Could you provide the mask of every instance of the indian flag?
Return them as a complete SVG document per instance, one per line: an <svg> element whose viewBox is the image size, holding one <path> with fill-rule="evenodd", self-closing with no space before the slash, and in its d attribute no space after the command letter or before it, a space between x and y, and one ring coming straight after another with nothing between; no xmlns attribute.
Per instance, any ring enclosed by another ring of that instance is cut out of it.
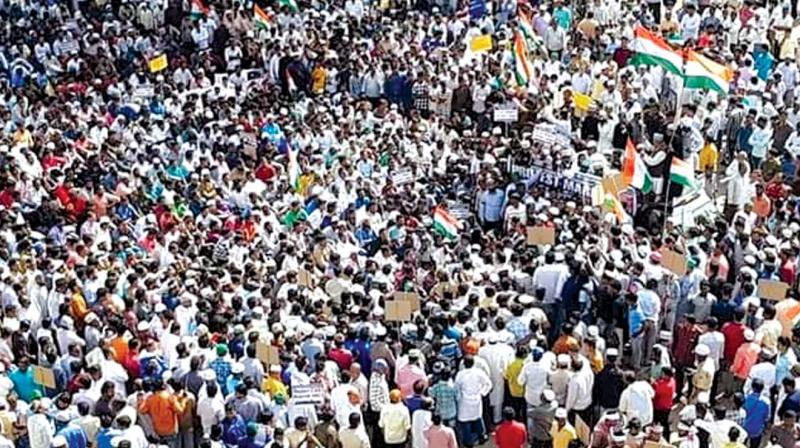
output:
<svg viewBox="0 0 800 448"><path fill-rule="evenodd" d="M694 89L706 89L715 91L726 95L730 89L730 84L734 77L733 71L728 67L718 63L694 51L688 51L686 54L686 62L684 68L684 87Z"/></svg>
<svg viewBox="0 0 800 448"><path fill-rule="evenodd" d="M527 45L520 31L515 32L513 44L512 53L514 60L514 72L516 81L519 86L526 86L531 78L533 71L533 69L528 59L528 52Z"/></svg>
<svg viewBox="0 0 800 448"><path fill-rule="evenodd" d="M254 19L256 27L262 29L266 29L269 25L271 21L270 16L261 8L256 4L254 4Z"/></svg>
<svg viewBox="0 0 800 448"><path fill-rule="evenodd" d="M204 5L203 0L191 0L191 10L190 14L193 19L198 19L207 16L210 10Z"/></svg>
<svg viewBox="0 0 800 448"><path fill-rule="evenodd" d="M617 219L619 225L620 224L632 222L630 216L627 214L618 198L616 198L612 193L606 193L605 198L603 204L603 209L607 212L613 213Z"/></svg>
<svg viewBox="0 0 800 448"><path fill-rule="evenodd" d="M533 22L530 14L528 11L520 9L518 15L517 20L520 31L529 44L538 48L542 43L542 39L536 32L533 26Z"/></svg>
<svg viewBox="0 0 800 448"><path fill-rule="evenodd" d="M635 53L630 62L635 65L660 65L665 69L675 74L679 75L683 75L683 57L680 51L674 50L670 46L664 39L641 26L635 27L635 38L632 49Z"/></svg>
<svg viewBox="0 0 800 448"><path fill-rule="evenodd" d="M296 0L279 0L279 5L284 6L285 6L290 9L291 12L295 13L299 11L299 8L297 3Z"/></svg>
<svg viewBox="0 0 800 448"><path fill-rule="evenodd" d="M694 186L694 171L691 165L687 162L676 157L672 158L670 173L670 181L691 188Z"/></svg>
<svg viewBox="0 0 800 448"><path fill-rule="evenodd" d="M652 188L653 183L649 171L642 158L636 150L632 140L628 139L625 154L623 160L623 168L622 175L624 183L632 186L640 190L647 194Z"/></svg>
<svg viewBox="0 0 800 448"><path fill-rule="evenodd" d="M434 229L450 240L457 238L460 227L461 229L461 224L457 219L452 216L442 207L438 207L434 210L433 217L433 221Z"/></svg>

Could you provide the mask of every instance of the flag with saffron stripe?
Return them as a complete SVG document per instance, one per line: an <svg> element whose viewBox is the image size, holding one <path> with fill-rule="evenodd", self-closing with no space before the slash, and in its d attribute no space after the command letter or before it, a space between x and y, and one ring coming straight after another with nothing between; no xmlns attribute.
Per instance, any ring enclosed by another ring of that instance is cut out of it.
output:
<svg viewBox="0 0 800 448"><path fill-rule="evenodd" d="M622 174L624 183L629 184L645 193L649 192L652 188L653 182L647 167L643 159L636 150L632 140L628 138L625 154L623 160L623 167Z"/></svg>
<svg viewBox="0 0 800 448"><path fill-rule="evenodd" d="M439 206L434 211L433 221L434 229L448 239L453 239L457 238L461 225L460 221L448 213L443 207Z"/></svg>
<svg viewBox="0 0 800 448"><path fill-rule="evenodd" d="M208 15L209 11L208 7L204 4L203 0L191 0L191 10L190 14L193 19L199 19Z"/></svg>
<svg viewBox="0 0 800 448"><path fill-rule="evenodd" d="M514 61L514 72L516 81L518 86L527 86L531 78L533 71L533 69L528 58L528 48L524 38L521 32L517 31L514 35L512 53Z"/></svg>
<svg viewBox="0 0 800 448"><path fill-rule="evenodd" d="M254 4L254 19L256 27L262 29L266 29L271 22L271 17L261 8L256 4Z"/></svg>

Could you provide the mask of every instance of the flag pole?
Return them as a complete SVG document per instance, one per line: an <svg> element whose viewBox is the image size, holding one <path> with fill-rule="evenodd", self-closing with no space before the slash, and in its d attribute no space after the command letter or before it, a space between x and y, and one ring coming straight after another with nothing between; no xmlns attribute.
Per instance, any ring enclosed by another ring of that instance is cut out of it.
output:
<svg viewBox="0 0 800 448"><path fill-rule="evenodd" d="M675 155L672 150L672 143L678 128L682 112L682 98L685 88L685 79L681 76L680 80L681 82L679 91L676 100L675 116L673 122L674 128L668 144L668 148L671 154L670 163ZM664 191L664 219L662 225L662 236L663 238L666 228L667 214L669 206L669 195L671 184L671 162L668 168L669 168L667 185ZM681 74L684 74L687 59L686 52L686 46L684 46L681 53L682 59Z"/></svg>

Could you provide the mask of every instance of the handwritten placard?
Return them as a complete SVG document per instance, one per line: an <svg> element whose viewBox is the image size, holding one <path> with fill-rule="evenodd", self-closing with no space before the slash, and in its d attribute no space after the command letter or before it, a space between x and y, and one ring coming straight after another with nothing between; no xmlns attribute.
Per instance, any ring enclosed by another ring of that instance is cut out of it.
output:
<svg viewBox="0 0 800 448"><path fill-rule="evenodd" d="M33 379L35 383L50 389L56 388L56 384L55 377L53 369L39 366L33 366Z"/></svg>
<svg viewBox="0 0 800 448"><path fill-rule="evenodd" d="M418 296L414 293L404 292L396 292L392 295L395 301L405 301L409 303L411 312L415 312L420 309L420 305Z"/></svg>

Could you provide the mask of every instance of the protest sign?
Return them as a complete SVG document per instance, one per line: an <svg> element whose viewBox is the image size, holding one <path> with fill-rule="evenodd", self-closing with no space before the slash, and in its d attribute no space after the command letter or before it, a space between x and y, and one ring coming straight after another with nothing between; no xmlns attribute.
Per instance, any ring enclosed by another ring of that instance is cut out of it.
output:
<svg viewBox="0 0 800 448"><path fill-rule="evenodd" d="M321 383L311 383L307 384L293 384L291 389L292 403L295 404L309 404L320 405L324 403L326 394Z"/></svg>
<svg viewBox="0 0 800 448"><path fill-rule="evenodd" d="M151 73L156 73L162 71L168 67L168 60L166 54L163 54L148 61L148 66Z"/></svg>
<svg viewBox="0 0 800 448"><path fill-rule="evenodd" d="M43 386L47 388L52 389L56 388L56 384L54 372L52 368L48 368L39 366L32 366L33 372L33 381L37 384Z"/></svg>
<svg viewBox="0 0 800 448"><path fill-rule="evenodd" d="M757 293L760 298L779 301L786 298L786 294L790 287L786 282L762 279L758 281L758 286Z"/></svg>
<svg viewBox="0 0 800 448"><path fill-rule="evenodd" d="M584 444L588 446L591 440L591 430L587 424L582 420L580 416L576 414L575 417L575 427L576 433L578 437Z"/></svg>
<svg viewBox="0 0 800 448"><path fill-rule="evenodd" d="M664 250L662 254L662 266L677 276L682 277L686 273L687 265L687 256L671 250Z"/></svg>
<svg viewBox="0 0 800 448"><path fill-rule="evenodd" d="M392 175L392 183L397 186L404 185L413 182L414 178L413 170L407 167L396 169Z"/></svg>
<svg viewBox="0 0 800 448"><path fill-rule="evenodd" d="M411 304L409 301L399 300L394 300L390 301L387 301L385 305L385 314L387 321L406 322L410 320L412 312L411 311Z"/></svg>
<svg viewBox="0 0 800 448"><path fill-rule="evenodd" d="M555 242L555 230L553 227L539 226L527 227L527 245L553 245Z"/></svg>
<svg viewBox="0 0 800 448"><path fill-rule="evenodd" d="M492 40L491 35L485 34L473 38L470 44L471 51L476 53L488 51L492 49Z"/></svg>
<svg viewBox="0 0 800 448"><path fill-rule="evenodd" d="M414 293L404 292L395 292L393 295L393 299L396 301L405 301L409 303L410 308L411 312L417 312L420 308L419 300L418 296Z"/></svg>

